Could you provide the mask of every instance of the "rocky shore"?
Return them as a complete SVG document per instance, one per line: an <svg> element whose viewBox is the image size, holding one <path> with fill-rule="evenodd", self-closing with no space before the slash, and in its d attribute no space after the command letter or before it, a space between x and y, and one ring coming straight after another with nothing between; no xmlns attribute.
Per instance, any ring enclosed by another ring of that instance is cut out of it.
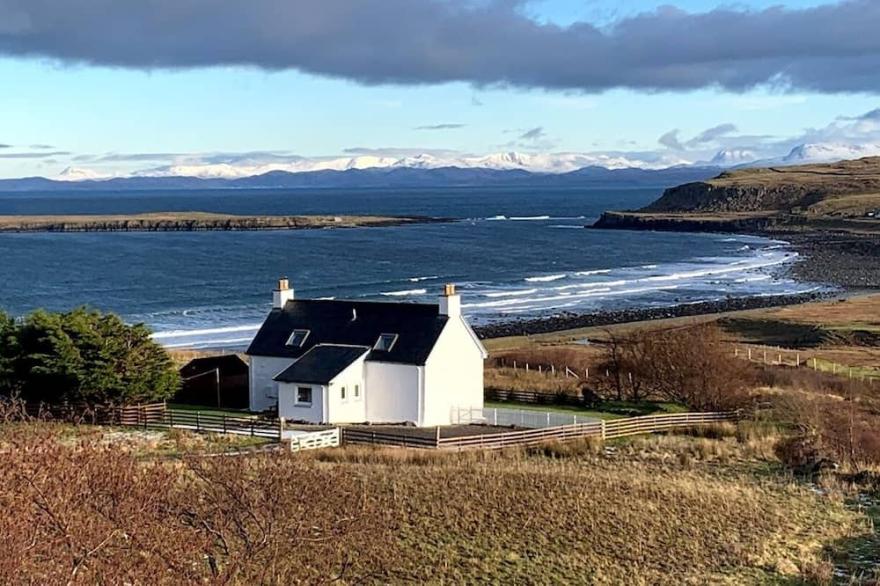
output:
<svg viewBox="0 0 880 586"><path fill-rule="evenodd" d="M834 296L834 293L808 293L806 294L735 298L658 308L626 309L581 314L573 313L563 313L547 317L515 320L495 323L474 327L475 332L482 339L550 333L581 328L651 320L685 317L804 303Z"/></svg>
<svg viewBox="0 0 880 586"><path fill-rule="evenodd" d="M385 216L241 216L200 212L159 212L155 213L128 215L14 216L0 216L0 232L155 232L288 230L396 226L409 224L432 223L450 221L446 218Z"/></svg>

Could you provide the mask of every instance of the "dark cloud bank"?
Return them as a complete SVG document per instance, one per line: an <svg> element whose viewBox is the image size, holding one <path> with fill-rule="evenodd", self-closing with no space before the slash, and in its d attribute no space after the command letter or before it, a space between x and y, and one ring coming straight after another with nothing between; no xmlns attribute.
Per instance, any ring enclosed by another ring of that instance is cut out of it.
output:
<svg viewBox="0 0 880 586"><path fill-rule="evenodd" d="M669 7L618 21L608 29L581 22L568 27L537 23L523 14L524 0L240 0L0 0L0 55L49 57L63 61L135 68L181 68L246 64L268 70L292 69L373 84L386 83L425 84L460 81L476 84L598 91L618 87L658 90L681 90L711 86L737 91L767 83L800 89L828 92L880 90L880 0L855 0L806 9L774 8L758 11L724 8L693 15Z"/></svg>

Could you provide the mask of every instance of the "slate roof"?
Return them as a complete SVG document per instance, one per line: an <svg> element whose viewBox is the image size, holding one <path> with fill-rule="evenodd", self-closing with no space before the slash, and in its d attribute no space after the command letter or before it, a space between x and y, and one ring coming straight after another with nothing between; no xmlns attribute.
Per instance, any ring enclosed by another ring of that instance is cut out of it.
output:
<svg viewBox="0 0 880 586"><path fill-rule="evenodd" d="M423 365L448 321L448 317L439 313L439 306L427 304L326 300L296 299L287 302L283 309L273 308L247 350L248 355L297 358L302 356L318 344L336 344L367 347L371 349L367 360ZM382 333L398 334L398 338L390 352L371 350ZM309 329L310 333L302 347L288 347L286 343L294 329Z"/></svg>
<svg viewBox="0 0 880 586"><path fill-rule="evenodd" d="M331 381L351 364L371 350L367 347L362 346L318 345L313 347L294 363L279 374L274 377L274 381L293 383L327 384Z"/></svg>

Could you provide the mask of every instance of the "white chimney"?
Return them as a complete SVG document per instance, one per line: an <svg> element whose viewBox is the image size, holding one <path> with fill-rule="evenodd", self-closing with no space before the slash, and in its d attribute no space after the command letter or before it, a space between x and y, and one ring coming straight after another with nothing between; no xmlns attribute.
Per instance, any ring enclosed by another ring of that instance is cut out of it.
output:
<svg viewBox="0 0 880 586"><path fill-rule="evenodd" d="M294 299L294 290L290 287L288 278L284 277L279 279L277 287L273 292L273 308L283 309L283 308L287 302Z"/></svg>
<svg viewBox="0 0 880 586"><path fill-rule="evenodd" d="M444 287L443 293L440 297L439 310L441 315L452 317L457 317L461 316L461 299L460 295L456 293L456 289L454 284L446 284Z"/></svg>

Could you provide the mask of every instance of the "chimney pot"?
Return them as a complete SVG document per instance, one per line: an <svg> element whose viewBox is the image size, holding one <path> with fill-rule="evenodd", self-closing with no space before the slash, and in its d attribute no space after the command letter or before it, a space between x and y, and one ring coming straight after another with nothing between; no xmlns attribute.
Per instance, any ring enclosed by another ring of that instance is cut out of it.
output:
<svg viewBox="0 0 880 586"><path fill-rule="evenodd" d="M440 314L450 317L459 317L461 314L461 297L456 292L455 284L445 284L443 292L439 299L439 308Z"/></svg>
<svg viewBox="0 0 880 586"><path fill-rule="evenodd" d="M273 292L273 308L283 309L287 302L294 299L294 292L290 285L287 277L283 277L278 280L277 287Z"/></svg>

